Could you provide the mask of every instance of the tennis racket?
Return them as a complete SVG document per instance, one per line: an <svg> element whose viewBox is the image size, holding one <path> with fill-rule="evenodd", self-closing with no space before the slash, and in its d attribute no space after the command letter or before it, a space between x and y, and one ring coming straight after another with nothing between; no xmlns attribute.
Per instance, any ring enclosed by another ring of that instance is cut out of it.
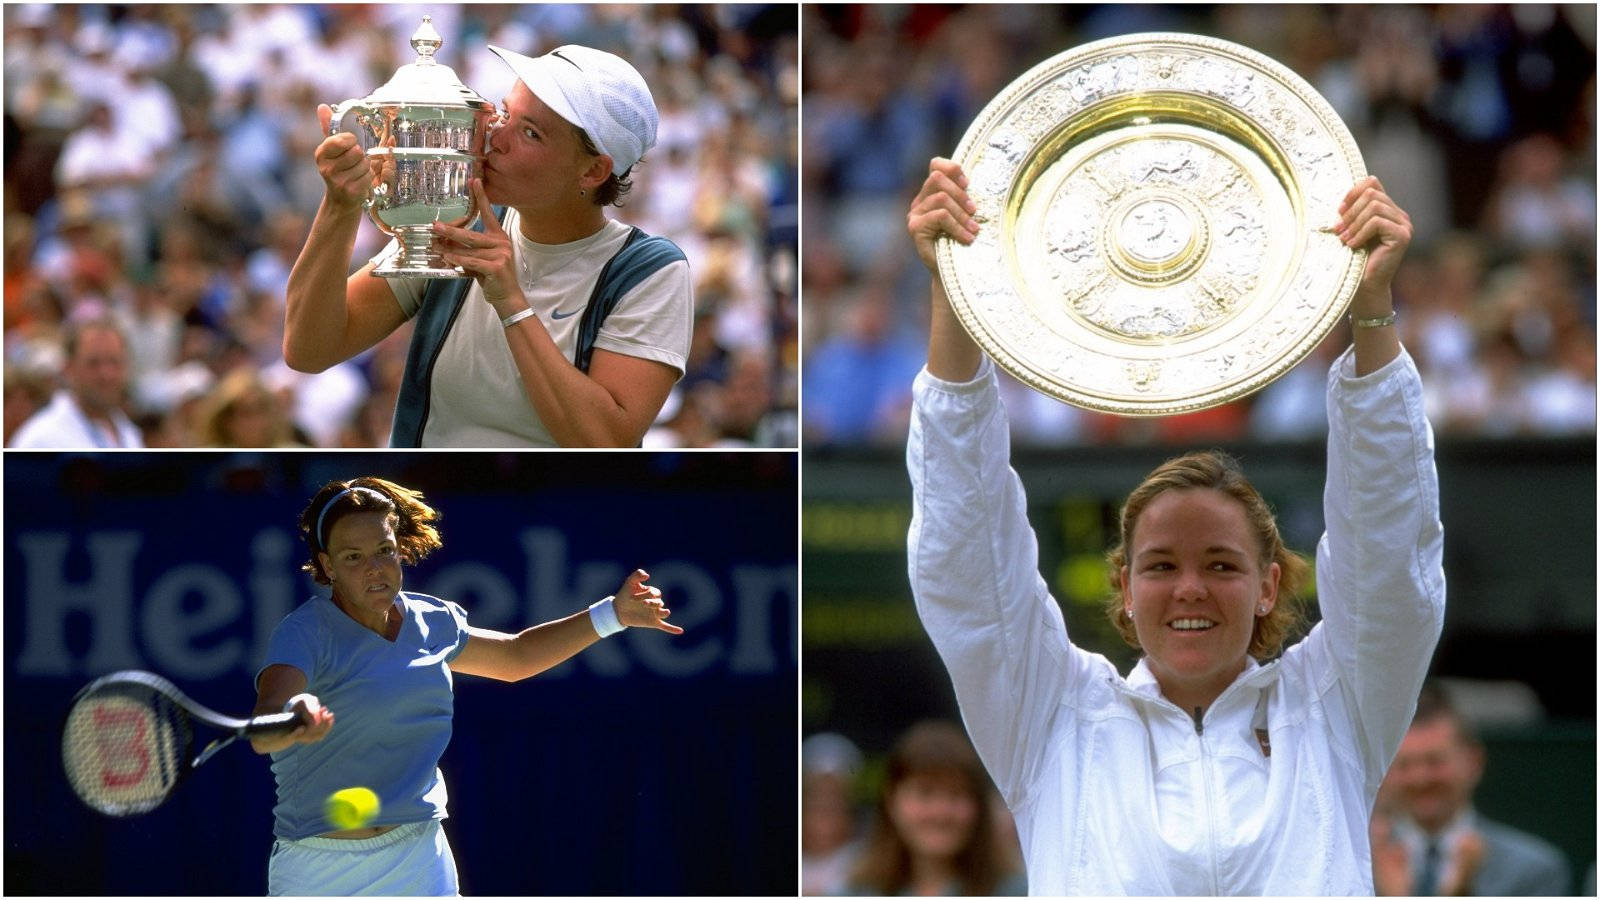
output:
<svg viewBox="0 0 1600 900"><path fill-rule="evenodd" d="M291 731L299 724L297 713L286 712L242 720L223 716L191 700L168 680L144 671L122 671L96 679L77 694L68 713L62 736L62 759L69 783L84 804L108 816L122 817L146 813L162 804L187 775L228 744L243 736ZM191 760L195 720L225 732Z"/></svg>

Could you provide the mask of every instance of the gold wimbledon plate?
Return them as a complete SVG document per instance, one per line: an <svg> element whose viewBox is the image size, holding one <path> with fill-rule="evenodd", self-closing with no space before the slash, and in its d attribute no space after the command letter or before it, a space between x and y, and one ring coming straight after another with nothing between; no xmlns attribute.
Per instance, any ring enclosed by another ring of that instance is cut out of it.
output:
<svg viewBox="0 0 1600 900"><path fill-rule="evenodd" d="M1358 286L1366 252L1350 250L1332 231L1343 196L1366 171L1354 141L1331 107L1301 77L1259 53L1224 41L1185 34L1149 32L1090 43L1048 59L1006 87L973 122L955 152L982 225L973 245L944 238L937 245L938 270L955 312L976 342L1004 369L1033 388L1079 407L1130 416L1175 414L1227 403L1260 389L1304 359L1341 318Z"/></svg>

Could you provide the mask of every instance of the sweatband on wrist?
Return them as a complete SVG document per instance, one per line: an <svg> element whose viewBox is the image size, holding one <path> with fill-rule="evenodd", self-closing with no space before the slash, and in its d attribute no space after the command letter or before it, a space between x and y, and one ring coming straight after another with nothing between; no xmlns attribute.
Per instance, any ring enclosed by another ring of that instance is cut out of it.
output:
<svg viewBox="0 0 1600 900"><path fill-rule="evenodd" d="M508 328L520 321L535 315L535 311L530 307L517 312L501 319L503 327Z"/></svg>
<svg viewBox="0 0 1600 900"><path fill-rule="evenodd" d="M607 597L591 605L588 609L591 622L600 638L604 638L624 630L626 626L621 623L614 608L614 597Z"/></svg>

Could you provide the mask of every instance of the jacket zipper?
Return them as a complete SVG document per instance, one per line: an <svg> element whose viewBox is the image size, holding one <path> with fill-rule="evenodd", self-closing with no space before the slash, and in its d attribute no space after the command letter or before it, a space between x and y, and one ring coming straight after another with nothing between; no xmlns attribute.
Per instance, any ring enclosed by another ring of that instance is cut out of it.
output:
<svg viewBox="0 0 1600 900"><path fill-rule="evenodd" d="M1203 709L1197 706L1194 714L1185 713L1182 708L1163 697L1152 697L1141 694L1128 686L1124 680L1108 679L1112 686L1138 701L1162 704L1192 718L1201 752L1201 770L1202 792L1206 818L1207 844L1210 855L1211 895L1220 897L1221 893L1216 854L1216 833L1212 823L1213 814L1209 775L1210 761L1208 749L1203 736ZM1241 679L1236 679L1212 702L1213 706L1240 687ZM1278 665L1276 660L1250 672L1250 682L1254 685L1263 670Z"/></svg>
<svg viewBox="0 0 1600 900"><path fill-rule="evenodd" d="M1221 892L1218 873L1216 845L1215 813L1211 789L1211 763L1207 746L1203 734L1203 709L1197 706L1194 710L1193 718L1201 756L1200 778L1202 782L1202 795L1205 808L1206 840L1210 864L1211 896L1220 896Z"/></svg>

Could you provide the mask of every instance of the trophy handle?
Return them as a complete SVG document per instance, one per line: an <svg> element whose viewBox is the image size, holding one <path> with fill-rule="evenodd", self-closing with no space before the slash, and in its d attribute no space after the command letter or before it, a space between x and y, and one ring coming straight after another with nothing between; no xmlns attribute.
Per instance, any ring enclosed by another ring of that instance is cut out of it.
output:
<svg viewBox="0 0 1600 900"><path fill-rule="evenodd" d="M328 136L333 136L341 133L340 125L345 115L354 110L367 108L364 100L350 99L334 105L333 104L329 121ZM370 191L363 204L364 208L369 210L373 207L375 199ZM358 147L360 142L358 137Z"/></svg>
<svg viewBox="0 0 1600 900"><path fill-rule="evenodd" d="M346 114L353 109L361 106L363 101L355 99L350 99L337 104L333 104L329 124L328 137L338 134L340 130L339 125Z"/></svg>

